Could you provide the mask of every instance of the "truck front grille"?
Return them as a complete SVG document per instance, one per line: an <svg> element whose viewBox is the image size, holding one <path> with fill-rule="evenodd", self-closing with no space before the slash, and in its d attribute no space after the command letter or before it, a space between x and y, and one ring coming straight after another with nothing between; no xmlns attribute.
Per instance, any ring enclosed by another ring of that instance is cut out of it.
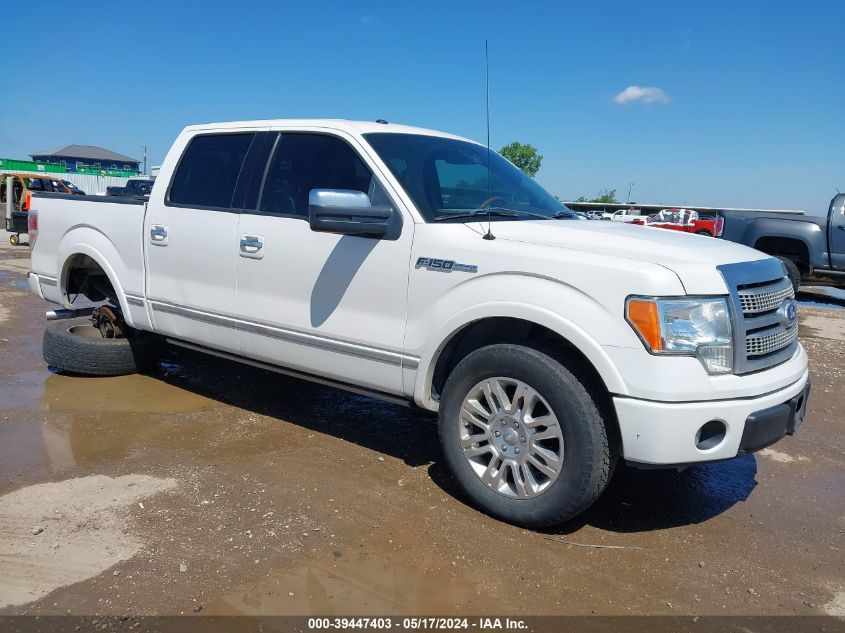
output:
<svg viewBox="0 0 845 633"><path fill-rule="evenodd" d="M797 325L787 330L779 328L775 331L770 333L749 335L746 339L746 353L748 357L765 355L776 352L789 345L797 338L797 332L798 330Z"/></svg>
<svg viewBox="0 0 845 633"><path fill-rule="evenodd" d="M738 292L741 307L744 314L753 314L767 311L779 308L785 298L794 297L794 293L791 283L788 286L773 290L744 289Z"/></svg>
<svg viewBox="0 0 845 633"><path fill-rule="evenodd" d="M789 321L785 307L794 299L794 290L779 260L771 258L750 262L718 267L730 290L735 332L735 373L742 374L768 369L791 358L798 345L798 320Z"/></svg>

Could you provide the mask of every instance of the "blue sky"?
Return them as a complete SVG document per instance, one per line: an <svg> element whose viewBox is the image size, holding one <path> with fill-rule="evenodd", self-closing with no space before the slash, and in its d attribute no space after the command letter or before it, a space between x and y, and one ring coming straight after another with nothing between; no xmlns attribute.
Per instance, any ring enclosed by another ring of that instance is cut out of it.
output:
<svg viewBox="0 0 845 633"><path fill-rule="evenodd" d="M561 198L592 196L604 188L616 189L624 201L630 181L635 183L631 199L644 202L802 209L823 214L836 186L845 192L845 48L842 37L845 2L529 2L244 2L146 2L141 5L43 2L38 14L57 17L6 30L0 41L0 70L5 79L0 102L0 156L13 158L67 143L97 144L138 158L147 144L151 164L160 163L177 132L187 124L219 120L298 117L382 118L484 139L484 39L490 40L492 143L495 149L513 140L534 144L545 158L537 179Z"/></svg>

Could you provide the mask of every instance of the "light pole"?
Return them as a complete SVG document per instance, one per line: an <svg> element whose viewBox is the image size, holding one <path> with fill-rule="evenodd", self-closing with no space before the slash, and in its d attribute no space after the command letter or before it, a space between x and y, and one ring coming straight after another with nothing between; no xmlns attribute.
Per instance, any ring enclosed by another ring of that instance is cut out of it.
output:
<svg viewBox="0 0 845 633"><path fill-rule="evenodd" d="M630 203L631 193L632 187L633 187L635 183L631 182L630 184L629 182L629 187L627 199L627 203Z"/></svg>
<svg viewBox="0 0 845 633"><path fill-rule="evenodd" d="M144 154L144 170L142 174L147 175L147 146L143 146Z"/></svg>

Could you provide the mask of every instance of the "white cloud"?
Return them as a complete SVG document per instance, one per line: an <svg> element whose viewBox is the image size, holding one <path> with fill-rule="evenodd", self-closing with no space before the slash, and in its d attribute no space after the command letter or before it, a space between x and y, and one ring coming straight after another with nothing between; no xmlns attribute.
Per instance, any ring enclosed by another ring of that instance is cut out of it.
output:
<svg viewBox="0 0 845 633"><path fill-rule="evenodd" d="M669 103L671 100L668 94L660 88L656 87L643 87L634 85L626 88L615 96L614 100L617 104L624 105L637 102L644 103Z"/></svg>

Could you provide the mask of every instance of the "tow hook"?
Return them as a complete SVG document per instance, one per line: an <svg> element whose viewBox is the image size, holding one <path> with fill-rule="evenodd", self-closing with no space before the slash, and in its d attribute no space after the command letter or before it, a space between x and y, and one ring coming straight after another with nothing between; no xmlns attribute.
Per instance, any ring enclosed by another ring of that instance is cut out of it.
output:
<svg viewBox="0 0 845 633"><path fill-rule="evenodd" d="M108 306L100 306L95 309L92 314L92 323L100 332L103 338L124 338L124 323L122 317Z"/></svg>

